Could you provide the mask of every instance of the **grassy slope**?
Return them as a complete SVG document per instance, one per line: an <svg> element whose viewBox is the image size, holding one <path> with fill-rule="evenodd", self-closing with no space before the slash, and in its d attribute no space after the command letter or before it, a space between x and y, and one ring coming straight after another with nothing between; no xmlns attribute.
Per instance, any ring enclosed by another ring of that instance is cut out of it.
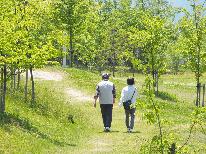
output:
<svg viewBox="0 0 206 154"><path fill-rule="evenodd" d="M163 76L161 82L160 90L171 93L175 100L179 100L179 102L176 102L159 99L162 103L162 109L161 116L163 120L169 120L169 123L165 122L163 130L169 133L173 134L175 143L180 146L186 139L188 137L190 125L192 122L190 118L190 115L194 109L193 104L193 100L192 95L194 91L190 85L188 89L187 84L194 84L192 79L192 75L185 74L187 75L174 76L172 75ZM141 133L137 133L133 134L128 137L128 134L124 134L125 129L124 122L124 114L122 109L115 107L114 110L113 125L113 129L116 131L112 134L108 134L111 136L107 139L104 133L100 138L105 138L107 142L111 144L112 149L114 153L120 152L121 153L134 153L138 151L141 144L145 144L146 140L157 134L157 129L150 125L147 125L142 119L142 114L139 109L137 112L136 130ZM83 71L78 71L77 73L75 69L66 70L70 73L71 84L77 88L87 92L90 94L94 94L95 85L100 79L98 75L93 74ZM204 149L206 145L205 142L206 136L202 133L201 133L199 128L197 128L191 138L191 142L189 142L189 146L187 147L191 152L195 149ZM115 77L117 78L111 80L117 85L118 98L121 90L125 85L126 78ZM141 86L143 83L144 78L142 75L138 75L134 78L138 79L136 84L141 94ZM102 129L100 126L102 124L97 123L96 126L99 126L100 131ZM176 81L175 87L171 88L171 85ZM201 150L197 153L205 153L205 150ZM129 142L130 148L124 145ZM162 98L166 97L164 94ZM100 136L98 133L96 137ZM176 84L181 86L177 87ZM74 80L78 78L80 80ZM176 97L175 94L179 94ZM116 142L120 140L122 142Z"/></svg>
<svg viewBox="0 0 206 154"><path fill-rule="evenodd" d="M122 107L120 110L117 106L117 99L113 114L112 133L102 133L102 121L99 106L95 110L92 106L90 102L75 103L75 98L65 100L65 96L64 89L68 87L79 89L87 94L92 96L94 93L95 86L100 80L100 75L80 70L71 69L58 70L65 74L65 78L62 82L46 81L38 81L37 88L38 105L32 108L27 104L23 102L22 96L15 94L7 98L7 113L0 122L0 153L25 153L29 152L34 153L101 153L137 153L139 150L141 145L146 143L148 139L155 135L158 131L155 126L147 124L142 118L142 112L138 108L136 121L135 125L136 133L131 134L127 134L124 124L124 113ZM161 102L164 104L162 108L162 116L165 119L170 119L171 123L169 124L165 124L163 130L168 130L174 132L174 136L186 138L188 134L191 121L188 117L192 113L191 100L183 104L180 92L185 96L189 96L193 91L193 89L183 87L177 84L188 83L182 79L186 76L178 76L180 80L175 80L173 76L163 76L164 81L161 81L161 85L160 89L175 94L180 94L176 97L181 101L177 103L168 101ZM204 149L206 137L197 128L189 143L191 147L190 150L197 149ZM111 80L117 85L118 99L121 90L125 85L125 78L117 77ZM138 90L140 89L144 78L141 74L136 76ZM67 118L69 114L74 115L75 124L68 122ZM183 141L175 139L179 146ZM203 150L197 153L205 153ZM174 85L178 85L175 88L171 87ZM49 71L53 71L51 67Z"/></svg>
<svg viewBox="0 0 206 154"><path fill-rule="evenodd" d="M37 105L33 107L30 106L29 103L24 103L24 101L22 93L10 93L7 98L6 111L7 111L5 115L1 115L0 128L0 153L29 153L27 152L36 153L58 153L65 149L68 151L72 152L76 147L80 145L81 138L87 136L89 129L85 122L90 120L86 117L81 117L82 109L74 106L69 106L69 99L66 104L63 95L65 95L61 91L64 84L59 82L49 81L39 81L36 85L37 101ZM75 116L75 124L72 124L67 118L70 114Z"/></svg>

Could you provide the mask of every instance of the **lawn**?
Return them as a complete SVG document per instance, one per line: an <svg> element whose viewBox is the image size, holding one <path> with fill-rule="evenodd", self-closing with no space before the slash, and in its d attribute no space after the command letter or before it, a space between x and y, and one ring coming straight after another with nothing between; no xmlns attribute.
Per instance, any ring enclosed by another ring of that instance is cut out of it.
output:
<svg viewBox="0 0 206 154"><path fill-rule="evenodd" d="M117 90L117 97L113 112L112 133L103 133L103 126L99 106L95 109L92 105L92 100L80 100L75 97L68 94L64 89L71 88L80 91L85 95L92 98L95 92L96 85L101 79L100 73L86 71L73 68L59 68L49 67L41 70L51 72L57 72L63 75L63 80L59 81L54 81L36 80L36 87L37 101L35 106L31 107L29 102L24 103L22 90L14 93L10 92L7 96L6 114L1 115L0 132L0 153L76 153L80 154L91 153L141 153L139 149L144 149L145 145L148 145L153 137L158 134L158 128L156 124L148 124L141 107L137 105L135 128L135 132L130 134L126 133L126 128L124 124L124 109L117 106L121 90L126 84L126 78L133 74L118 75L110 80L115 83ZM163 75L160 80L160 87L161 97L156 98L161 111L160 116L163 122L163 130L165 138L170 138L171 143L175 142L178 148L185 143L189 133L192 122L190 116L194 109L195 87L195 80L191 73L176 75ZM195 126L189 139L187 145L183 148L182 153L206 153L206 136L203 130L200 126ZM135 74L136 85L139 92L140 99L144 98L144 95L142 86L144 82L144 75L140 74ZM74 124L68 117L73 116ZM150 153L158 153L155 151L151 151ZM149 153L143 150L142 153Z"/></svg>

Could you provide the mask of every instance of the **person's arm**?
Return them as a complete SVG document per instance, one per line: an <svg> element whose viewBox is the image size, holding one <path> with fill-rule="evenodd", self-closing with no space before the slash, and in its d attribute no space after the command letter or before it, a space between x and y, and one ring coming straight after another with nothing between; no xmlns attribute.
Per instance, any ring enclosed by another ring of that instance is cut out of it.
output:
<svg viewBox="0 0 206 154"><path fill-rule="evenodd" d="M112 92L113 96L113 105L115 103L116 93L115 85L113 83L113 88Z"/></svg>
<svg viewBox="0 0 206 154"><path fill-rule="evenodd" d="M124 89L122 89L121 96L119 103L119 107L121 107L123 103L124 93Z"/></svg>
<svg viewBox="0 0 206 154"><path fill-rule="evenodd" d="M99 91L99 86L97 85L96 89L96 93L94 97L94 105L93 103L94 107L96 107L96 102L99 96L100 90Z"/></svg>
<svg viewBox="0 0 206 154"><path fill-rule="evenodd" d="M94 96L94 102L93 106L96 107L96 102L98 98L98 96Z"/></svg>

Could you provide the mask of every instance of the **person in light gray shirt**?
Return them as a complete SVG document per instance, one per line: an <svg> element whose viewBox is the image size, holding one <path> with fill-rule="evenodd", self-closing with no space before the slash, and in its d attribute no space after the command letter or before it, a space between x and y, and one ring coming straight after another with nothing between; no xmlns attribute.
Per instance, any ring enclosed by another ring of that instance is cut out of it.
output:
<svg viewBox="0 0 206 154"><path fill-rule="evenodd" d="M101 111L103 121L104 125L104 130L105 132L109 132L111 130L112 114L113 105L115 102L116 94L115 85L111 82L109 80L109 76L111 76L107 73L103 73L102 76L102 81L97 84L96 91L96 95L94 97L94 107L96 107L96 101L99 97L99 100Z"/></svg>
<svg viewBox="0 0 206 154"><path fill-rule="evenodd" d="M136 87L134 85L134 78L128 78L127 81L128 86L127 86L122 89L121 96L119 103L119 107L121 107L123 105L125 109L125 113L126 117L125 122L127 129L128 132L132 132L134 127L135 113L135 109L136 111L135 106L136 100L138 93ZM128 100L131 104L129 108L126 108L124 105L125 101L126 103ZM131 117L131 119L128 118Z"/></svg>

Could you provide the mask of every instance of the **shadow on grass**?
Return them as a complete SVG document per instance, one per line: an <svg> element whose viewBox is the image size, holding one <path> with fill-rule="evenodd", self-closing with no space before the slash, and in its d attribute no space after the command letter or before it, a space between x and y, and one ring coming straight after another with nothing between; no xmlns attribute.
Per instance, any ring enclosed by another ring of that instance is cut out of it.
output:
<svg viewBox="0 0 206 154"><path fill-rule="evenodd" d="M158 94L157 96L156 94L156 97L162 99L162 100L166 100L176 102L178 102L178 100L176 96L172 94L170 94L166 92L159 91Z"/></svg>
<svg viewBox="0 0 206 154"><path fill-rule="evenodd" d="M41 100L37 95L36 97L37 103L36 101L33 105L31 102L31 97L29 94L28 97L27 102L25 99L24 92L21 86L19 90L20 91L14 91L8 90L8 95L9 93L11 98L15 98L15 101L18 102L22 102L22 104L29 108L31 108L37 112L37 113L42 115L44 116L48 116L49 114L50 109L48 105L48 102L45 102L45 100Z"/></svg>
<svg viewBox="0 0 206 154"><path fill-rule="evenodd" d="M12 114L8 113L2 113L4 114L0 114L0 127L5 128L8 132L8 128L4 126L8 125L12 125L23 128L23 129L35 134L36 134L41 138L47 140L52 143L58 146L76 146L76 144L71 144L59 141L55 139L50 138L49 136L41 132L34 126L32 126L32 124L26 119L21 118L17 115Z"/></svg>

